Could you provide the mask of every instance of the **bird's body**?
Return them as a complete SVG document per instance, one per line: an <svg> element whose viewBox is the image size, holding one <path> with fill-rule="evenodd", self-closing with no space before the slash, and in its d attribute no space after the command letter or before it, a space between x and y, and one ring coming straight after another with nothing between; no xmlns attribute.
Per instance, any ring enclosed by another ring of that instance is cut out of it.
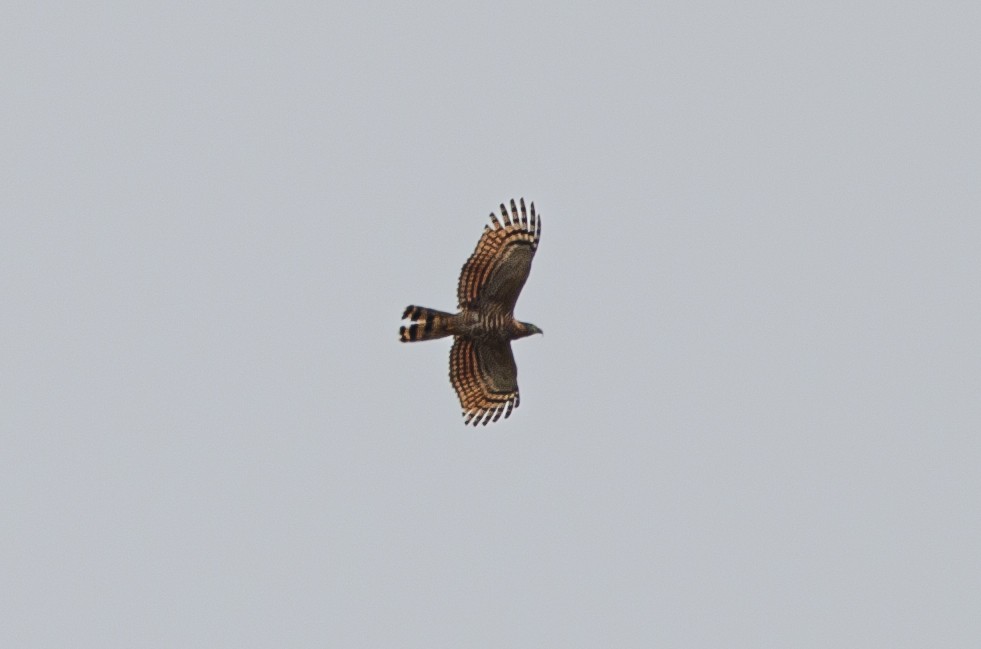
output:
<svg viewBox="0 0 981 649"><path fill-rule="evenodd" d="M450 358L450 379L460 399L466 423L487 423L508 415L519 403L516 368L509 341L542 332L536 325L519 321L513 315L515 303L527 278L540 236L541 224L532 202L530 220L522 198L519 212L514 200L510 202L511 212L501 203L501 221L493 214L474 252L463 266L458 285L458 313L454 314L412 305L405 309L402 317L411 323L400 328L400 341L411 342L440 338L453 335L455 339Z"/></svg>
<svg viewBox="0 0 981 649"><path fill-rule="evenodd" d="M464 308L456 317L456 334L468 337L475 340L488 341L497 340L508 341L531 335L537 332L533 327L519 321L509 314L482 311L478 309Z"/></svg>

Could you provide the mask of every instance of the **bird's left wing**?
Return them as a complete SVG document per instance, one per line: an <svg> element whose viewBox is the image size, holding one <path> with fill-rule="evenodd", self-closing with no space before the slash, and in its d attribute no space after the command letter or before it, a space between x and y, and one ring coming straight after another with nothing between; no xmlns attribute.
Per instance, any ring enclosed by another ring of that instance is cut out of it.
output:
<svg viewBox="0 0 981 649"><path fill-rule="evenodd" d="M450 380L459 398L466 424L486 424L490 421L497 421L502 415L506 418L520 402L517 380L517 369L509 341L476 341L457 336L451 350L450 359Z"/></svg>

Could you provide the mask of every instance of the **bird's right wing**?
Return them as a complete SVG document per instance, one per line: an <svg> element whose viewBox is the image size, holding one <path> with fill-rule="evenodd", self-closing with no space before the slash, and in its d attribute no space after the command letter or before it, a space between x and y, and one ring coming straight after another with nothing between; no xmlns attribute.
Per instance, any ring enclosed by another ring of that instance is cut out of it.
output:
<svg viewBox="0 0 981 649"><path fill-rule="evenodd" d="M514 200L510 200L510 216L504 204L500 206L503 223L492 213L490 217L492 224L486 226L474 252L463 266L458 285L458 308L487 308L509 314L513 313L514 306L530 271L531 263L539 242L541 230L541 220L536 215L534 203L531 203L530 220L522 197L520 204L520 216Z"/></svg>

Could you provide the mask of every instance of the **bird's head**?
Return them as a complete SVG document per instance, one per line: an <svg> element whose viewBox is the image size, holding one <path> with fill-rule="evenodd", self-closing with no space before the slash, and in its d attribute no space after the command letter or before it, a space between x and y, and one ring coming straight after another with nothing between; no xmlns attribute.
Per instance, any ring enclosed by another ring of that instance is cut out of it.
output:
<svg viewBox="0 0 981 649"><path fill-rule="evenodd" d="M523 330L521 333L522 337L537 334L543 334L543 332L540 328L533 324L529 323L523 323L522 321L521 325Z"/></svg>

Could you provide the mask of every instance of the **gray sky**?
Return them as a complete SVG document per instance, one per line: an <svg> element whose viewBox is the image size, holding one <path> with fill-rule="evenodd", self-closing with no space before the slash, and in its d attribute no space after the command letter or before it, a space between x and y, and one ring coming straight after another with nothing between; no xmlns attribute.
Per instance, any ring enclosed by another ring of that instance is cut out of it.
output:
<svg viewBox="0 0 981 649"><path fill-rule="evenodd" d="M981 262L981 10L973 3L768 3L553 4L225 3L17 3L2 10L0 313L0 645L12 647L753 647L975 647L981 634ZM523 402L510 419L478 430L464 427L447 375L449 340L400 346L396 333L405 304L453 308L457 275L496 204L524 195L543 213L542 243L516 313L548 333L514 343Z"/></svg>

